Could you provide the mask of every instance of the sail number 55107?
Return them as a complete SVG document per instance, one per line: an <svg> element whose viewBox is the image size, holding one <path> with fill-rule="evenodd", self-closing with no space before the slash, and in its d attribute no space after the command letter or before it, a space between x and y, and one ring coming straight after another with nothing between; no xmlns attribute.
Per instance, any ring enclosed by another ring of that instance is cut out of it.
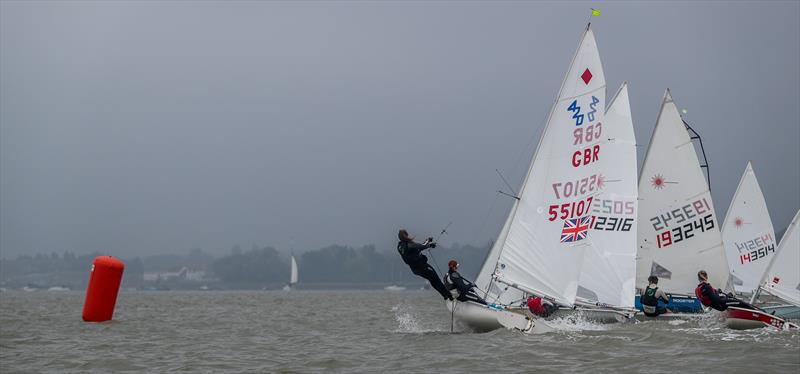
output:
<svg viewBox="0 0 800 374"><path fill-rule="evenodd" d="M591 196L586 199L575 202L575 201L568 203L550 205L549 210L549 221L553 221L558 218L562 220L577 217L581 217L588 213L591 207L593 197Z"/></svg>

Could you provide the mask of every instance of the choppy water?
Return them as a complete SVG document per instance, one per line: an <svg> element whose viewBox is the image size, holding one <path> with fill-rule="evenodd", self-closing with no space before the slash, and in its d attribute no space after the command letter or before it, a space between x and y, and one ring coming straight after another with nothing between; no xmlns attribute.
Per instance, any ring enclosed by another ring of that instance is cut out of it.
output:
<svg viewBox="0 0 800 374"><path fill-rule="evenodd" d="M438 296L431 291L388 292L374 291L331 292L121 292L114 321L100 324L81 322L83 292L39 292L5 292L0 294L0 366L3 372L107 372L112 371L157 372L174 371L199 372L514 372L646 372L650 373L703 372L747 373L756 372L800 373L800 333L767 330L735 331L726 329L712 316L694 321L652 322L610 325L560 321L560 332L532 337L505 330L482 334L450 333L450 317Z"/></svg>

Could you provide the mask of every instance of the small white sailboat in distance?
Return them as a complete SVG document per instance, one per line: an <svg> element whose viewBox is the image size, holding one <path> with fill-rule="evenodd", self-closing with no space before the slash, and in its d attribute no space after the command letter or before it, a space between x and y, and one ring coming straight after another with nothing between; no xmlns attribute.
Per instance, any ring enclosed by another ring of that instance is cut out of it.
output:
<svg viewBox="0 0 800 374"><path fill-rule="evenodd" d="M285 291L291 291L294 287L298 281L298 268L296 260L293 254L292 253L290 261L291 263L291 267L290 282L282 289Z"/></svg>

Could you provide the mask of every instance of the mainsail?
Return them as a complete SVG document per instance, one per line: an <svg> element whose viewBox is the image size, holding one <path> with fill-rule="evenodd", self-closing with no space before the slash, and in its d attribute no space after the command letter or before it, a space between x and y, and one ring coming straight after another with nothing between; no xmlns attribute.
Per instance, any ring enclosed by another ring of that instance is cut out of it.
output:
<svg viewBox="0 0 800 374"><path fill-rule="evenodd" d="M605 158L606 147L597 136L601 130L597 128L605 119L605 80L593 32L587 27L549 116L532 162L523 183L521 190L499 239L488 259L498 258L492 268L494 280L522 291L546 297L562 305L572 305L575 301L585 248L593 245L589 239L592 222L591 206L603 182L599 161Z"/></svg>
<svg viewBox="0 0 800 374"><path fill-rule="evenodd" d="M750 162L748 162L732 200L723 224L722 235L726 250L726 255L730 269L732 282L737 292L752 292L758 288L761 279L771 259L775 255L777 244L773 227L764 197Z"/></svg>
<svg viewBox="0 0 800 374"><path fill-rule="evenodd" d="M706 269L711 284L716 287L726 287L729 275L728 266L710 192L691 139L668 89L663 100L659 116L650 141L639 180L639 214L637 268L637 286L646 287L648 277L652 274L659 276L659 287L668 293L693 295L697 282L697 271Z"/></svg>
<svg viewBox="0 0 800 374"><path fill-rule="evenodd" d="M636 147L628 94L627 83L623 83L606 111L605 122L596 124L596 139L602 148L602 156L597 164L601 186L592 203L593 222L589 240L595 245L587 247L578 289L578 297L587 301L622 307L632 308L635 294L636 266L636 234L637 230L636 213L638 190Z"/></svg>
<svg viewBox="0 0 800 374"><path fill-rule="evenodd" d="M298 269L296 260L294 256L292 254L291 259L291 270L290 281L290 285L295 285L298 281Z"/></svg>
<svg viewBox="0 0 800 374"><path fill-rule="evenodd" d="M764 283L762 289L771 294L783 300L796 306L800 307L800 229L798 229L798 218L800 214L799 210L794 217L781 240L775 255L765 273Z"/></svg>

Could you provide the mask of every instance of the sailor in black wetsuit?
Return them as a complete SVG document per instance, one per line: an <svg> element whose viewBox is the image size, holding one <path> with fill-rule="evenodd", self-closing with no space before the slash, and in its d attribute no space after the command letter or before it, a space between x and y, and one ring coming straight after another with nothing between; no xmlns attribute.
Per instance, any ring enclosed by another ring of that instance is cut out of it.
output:
<svg viewBox="0 0 800 374"><path fill-rule="evenodd" d="M658 301L661 300L665 303L669 303L669 299L663 291L658 289L658 277L651 275L648 279L649 285L642 291L640 299L645 316L654 317L667 312L666 308L658 306Z"/></svg>
<svg viewBox="0 0 800 374"><path fill-rule="evenodd" d="M403 260L411 269L413 273L428 280L433 288L437 290L446 300L453 300L451 293L445 287L435 270L427 263L427 257L420 252L429 248L435 248L436 244L433 240L433 238L429 238L422 244L415 243L412 238L405 229L400 229L398 236L399 240L397 249Z"/></svg>
<svg viewBox="0 0 800 374"><path fill-rule="evenodd" d="M475 285L471 282L463 277L457 270L459 263L455 260L450 260L448 264L449 269L447 274L444 277L444 283L446 288L452 291L457 291L457 300L464 302L466 301L470 301L482 304L487 305L486 301L474 292Z"/></svg>
<svg viewBox="0 0 800 374"><path fill-rule="evenodd" d="M719 311L723 311L731 306L749 309L759 310L759 309L734 297L732 294L726 294L720 289L718 290L713 288L708 282L708 276L705 270L700 270L698 273L698 279L700 282L695 290L695 294L704 306L708 306Z"/></svg>

